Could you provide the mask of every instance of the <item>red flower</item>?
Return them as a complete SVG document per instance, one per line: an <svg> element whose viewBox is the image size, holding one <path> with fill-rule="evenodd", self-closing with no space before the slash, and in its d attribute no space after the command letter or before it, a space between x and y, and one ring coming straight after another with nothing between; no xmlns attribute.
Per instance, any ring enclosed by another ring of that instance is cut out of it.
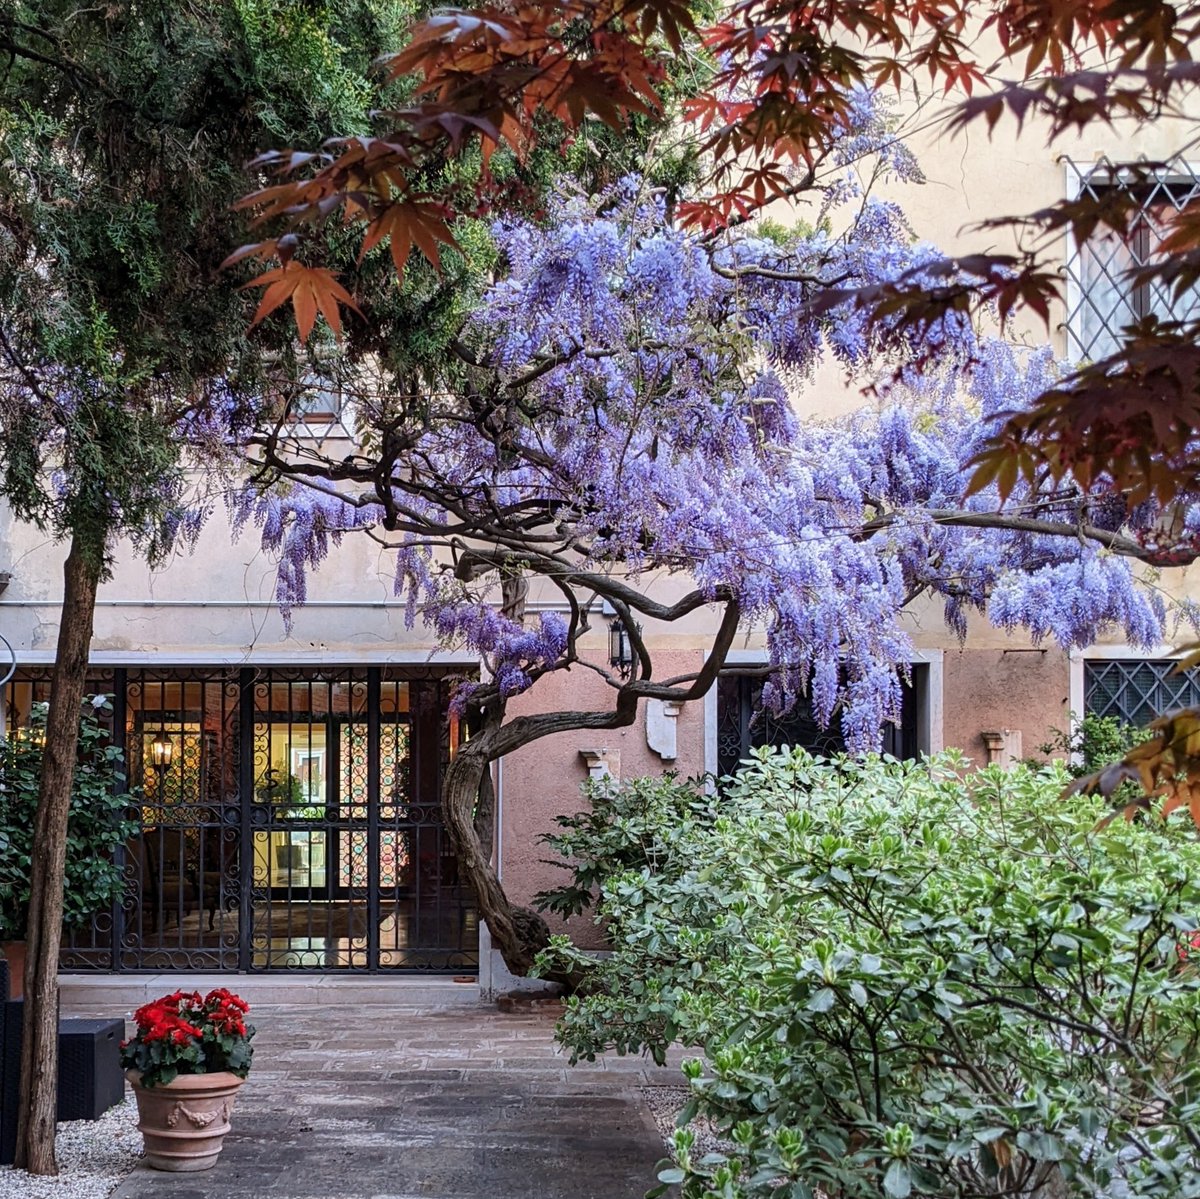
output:
<svg viewBox="0 0 1200 1199"><path fill-rule="evenodd" d="M243 1018L250 1005L224 988L218 988L203 997L197 992L176 991L144 1005L135 1012L136 1034L121 1044L122 1060L127 1065L136 1065L151 1077L158 1071L173 1067L185 1073L225 1068L227 1050L219 1043L227 1038L249 1039L253 1034ZM140 1046L158 1046L149 1064L139 1054Z"/></svg>
<svg viewBox="0 0 1200 1199"><path fill-rule="evenodd" d="M148 1028L161 1023L170 1014L168 1009L161 1000L157 1000L143 1006L134 1013L134 1019L139 1028Z"/></svg>
<svg viewBox="0 0 1200 1199"><path fill-rule="evenodd" d="M201 1030L184 1021L180 1021L172 1030L171 1039L176 1046L184 1046L190 1041L198 1039L202 1036Z"/></svg>
<svg viewBox="0 0 1200 1199"><path fill-rule="evenodd" d="M215 988L204 998L204 1005L209 1008L232 1008L242 1013L249 1012L249 1005L243 999L224 988Z"/></svg>

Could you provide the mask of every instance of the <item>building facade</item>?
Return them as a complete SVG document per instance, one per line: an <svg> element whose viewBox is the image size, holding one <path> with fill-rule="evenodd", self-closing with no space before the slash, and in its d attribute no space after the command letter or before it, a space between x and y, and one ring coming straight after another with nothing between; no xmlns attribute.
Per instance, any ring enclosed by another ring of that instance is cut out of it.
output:
<svg viewBox="0 0 1200 1199"><path fill-rule="evenodd" d="M233 543L214 521L193 553L152 574L132 552L123 552L98 601L90 689L114 695L113 739L124 748L138 799L129 810L139 829L122 850L127 886L123 900L63 948L64 970L478 974L486 990L501 974L441 825L438 782L462 735L448 702L453 681L478 671L478 663L445 651L427 629L407 629L391 590L392 566L374 543L350 535L312 580L309 599L288 633L274 602L274 568L249 536ZM969 226L992 217L1030 211L1086 189L1133 188L1142 213L1133 237L1062 246L1066 302L1050 332L1032 324L1018 333L1075 360L1103 356L1120 326L1146 313L1189 312L1193 300L1126 288L1119 270L1153 256L1166 213L1200 200L1200 181L1182 147L1187 123L1166 123L1126 137L1112 130L1048 147L1036 129L941 136L928 114L912 141L929 181L897 194L917 234L953 252L980 245ZM1139 724L1153 712L1200 699L1195 680L1170 674L1171 646L1136 655L1117 640L1072 654L973 622L963 644L945 629L937 606L918 604L906 618L915 648L900 726L887 731L887 750L904 757L955 746L979 763L1028 756L1075 715L1091 711ZM510 897L523 903L556 879L538 839L561 813L575 810L588 775L727 772L752 745L781 741L837 750L837 733L817 728L803 709L776 723L755 715L764 641L750 628L731 656L727 673L702 701L682 706L651 703L629 729L565 734L526 748L496 764L496 864ZM0 508L0 632L16 651L19 672L4 694L0 725L14 736L43 697L57 632L62 550ZM511 711L610 703L605 683L585 671L546 677ZM702 663L713 631L700 619L667 633L649 633L665 674L683 674ZM835 416L865 402L832 366L796 397L805 414ZM1158 581L1176 597L1192 596L1195 572L1177 569ZM603 629L584 648L599 661L610 652ZM569 931L595 945L596 932L584 921ZM1147 174L1127 170L1148 160L1162 164Z"/></svg>

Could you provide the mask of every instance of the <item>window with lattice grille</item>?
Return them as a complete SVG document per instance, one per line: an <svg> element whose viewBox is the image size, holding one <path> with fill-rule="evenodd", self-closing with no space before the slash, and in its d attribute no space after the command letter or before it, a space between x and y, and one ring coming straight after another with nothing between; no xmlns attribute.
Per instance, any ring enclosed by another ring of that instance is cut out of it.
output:
<svg viewBox="0 0 1200 1199"><path fill-rule="evenodd" d="M1084 671L1085 712L1090 715L1115 717L1126 724L1141 728L1157 716L1176 708L1200 705L1200 671L1175 673L1176 662L1170 659L1160 660L1117 659L1113 660L1087 660Z"/></svg>
<svg viewBox="0 0 1200 1199"><path fill-rule="evenodd" d="M1133 286L1128 273L1157 260L1173 214L1200 201L1200 177L1193 166L1179 157L1160 167L1116 165L1105 160L1093 164L1067 163L1070 195L1103 200L1105 194L1119 188L1131 196L1137 205L1130 227L1124 235L1103 226L1081 245L1070 240L1066 265L1068 312L1066 331L1068 357L1074 361L1104 359L1121 349L1122 329L1152 315L1162 320L1186 320L1200 318L1200 290L1192 289L1176 296L1170 286L1157 281Z"/></svg>
<svg viewBox="0 0 1200 1199"><path fill-rule="evenodd" d="M767 746L801 747L818 756L832 757L845 752L845 743L836 720L825 729L817 723L808 700L802 697L790 712L777 717L761 706L763 680L760 674L746 673L732 669L719 676L717 691L717 772L720 777L734 774L752 749ZM902 681L901 722L884 725L882 752L901 759L915 759L923 749L920 724L928 702L929 668L926 664L912 664L910 682Z"/></svg>

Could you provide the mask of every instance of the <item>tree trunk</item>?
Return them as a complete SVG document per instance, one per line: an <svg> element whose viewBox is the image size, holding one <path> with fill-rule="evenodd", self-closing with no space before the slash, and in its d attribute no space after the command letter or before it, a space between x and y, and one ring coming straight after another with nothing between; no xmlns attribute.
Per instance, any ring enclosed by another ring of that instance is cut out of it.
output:
<svg viewBox="0 0 1200 1199"><path fill-rule="evenodd" d="M491 862L491 838L482 839L476 823L482 785L486 795L490 780L485 780L491 762L502 755L546 737L583 729L615 729L633 724L637 715L637 699L633 693L622 692L612 712L583 711L527 715L504 724L502 710L490 714L482 728L476 732L459 749L443 780L442 811L461 871L472 882L481 915L508 969L518 977L527 976L539 951L549 944L550 932L546 921L534 910L510 904ZM578 976L552 976L573 990L580 980Z"/></svg>
<svg viewBox="0 0 1200 1199"><path fill-rule="evenodd" d="M490 862L492 858L495 841L496 799L494 783L489 763L482 773L473 819L473 828L479 843L482 857Z"/></svg>
<svg viewBox="0 0 1200 1199"><path fill-rule="evenodd" d="M57 1175L55 1151L58 1055L58 997L57 968L61 938L67 829L77 752L80 715L93 628L95 599L103 564L102 553L89 552L78 533L72 539L64 570L64 595L48 713L33 846L24 984L25 1000L16 1166L39 1175Z"/></svg>
<svg viewBox="0 0 1200 1199"><path fill-rule="evenodd" d="M456 854L460 871L469 879L475 891L481 919L486 922L494 944L500 951L508 969L518 976L528 975L536 954L549 943L549 927L536 912L511 905L503 889L475 828L474 813L483 776L489 767L488 734L484 732L461 746L443 781L443 814Z"/></svg>

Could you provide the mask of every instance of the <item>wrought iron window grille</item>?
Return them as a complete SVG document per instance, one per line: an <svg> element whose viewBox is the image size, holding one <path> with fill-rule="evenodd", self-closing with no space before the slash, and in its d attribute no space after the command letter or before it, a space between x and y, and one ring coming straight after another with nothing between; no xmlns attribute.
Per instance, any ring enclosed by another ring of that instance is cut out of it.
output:
<svg viewBox="0 0 1200 1199"><path fill-rule="evenodd" d="M1173 214L1200 200L1200 177L1197 166L1178 155L1161 164L1144 158L1132 163L1115 163L1105 157L1089 164L1066 159L1068 197L1099 199L1119 188L1137 203L1125 237L1103 226L1081 244L1069 233L1064 266L1067 307L1065 331L1067 357L1073 362L1101 360L1118 351L1123 341L1123 329L1152 315L1164 320L1185 320L1200 317L1200 294L1193 289L1176 297L1170 285L1155 281L1134 286L1129 274L1155 261Z"/></svg>
<svg viewBox="0 0 1200 1199"><path fill-rule="evenodd" d="M1121 659L1103 660L1086 660L1084 670L1084 709L1087 714L1102 717L1114 717L1128 725L1141 728L1158 715L1176 708L1200 705L1200 671L1176 673L1174 660Z"/></svg>

